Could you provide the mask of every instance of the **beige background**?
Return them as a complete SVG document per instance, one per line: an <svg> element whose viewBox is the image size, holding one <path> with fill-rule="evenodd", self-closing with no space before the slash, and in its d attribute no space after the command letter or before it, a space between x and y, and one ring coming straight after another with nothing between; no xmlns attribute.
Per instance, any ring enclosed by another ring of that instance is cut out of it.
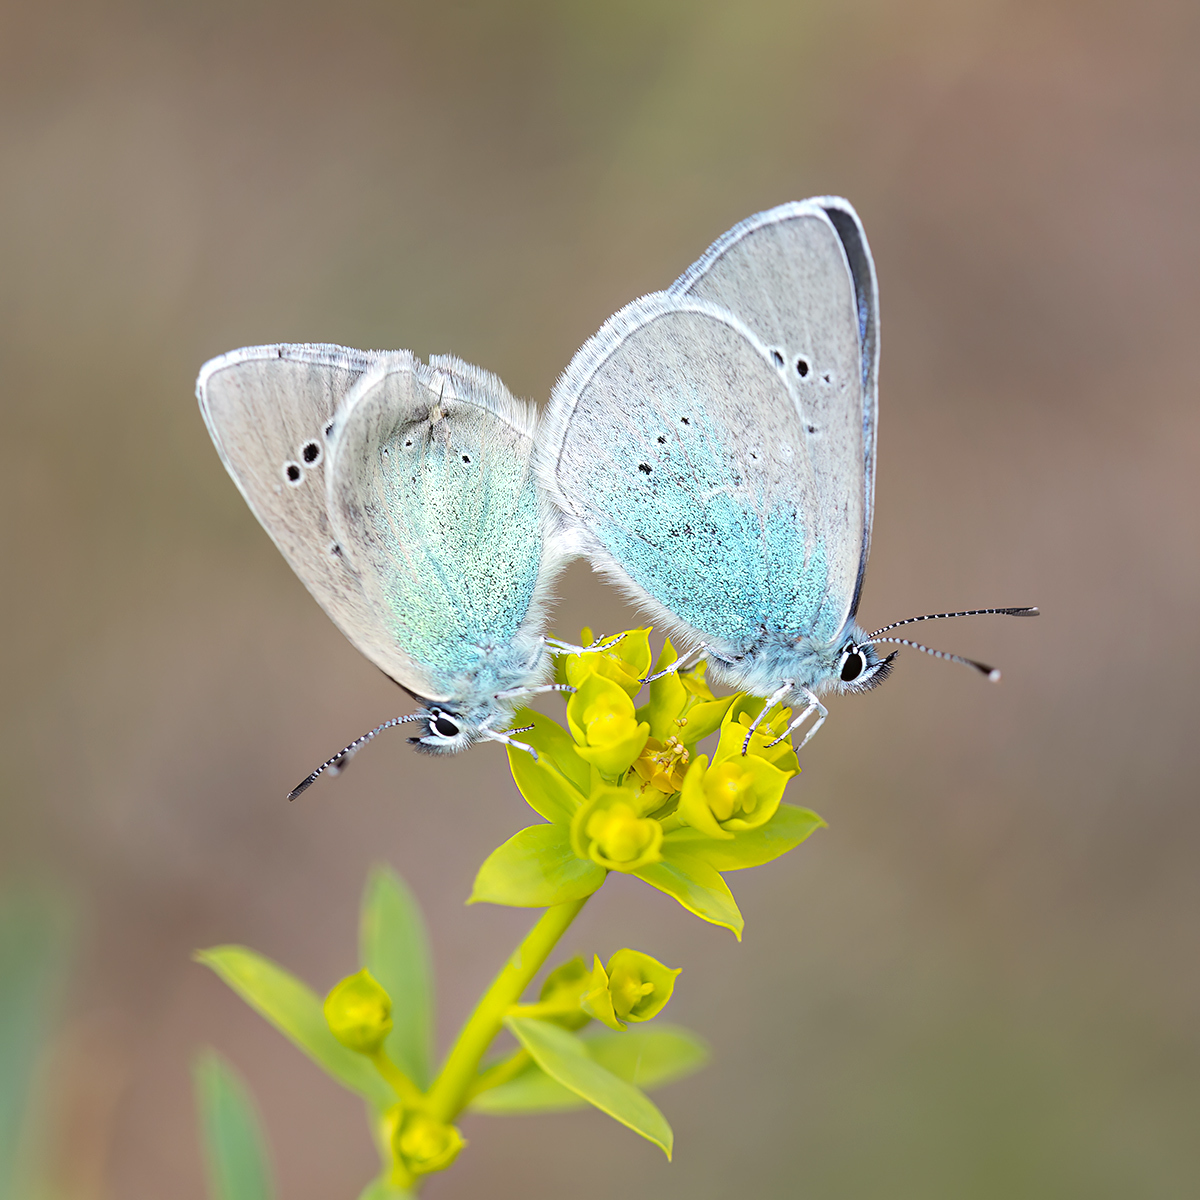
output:
<svg viewBox="0 0 1200 1200"><path fill-rule="evenodd" d="M528 818L496 747L430 762L393 736L295 806L282 796L314 763L399 707L398 692L346 644L288 571L220 468L191 397L196 368L210 355L250 342L318 340L461 354L541 401L575 349L615 308L670 281L737 219L786 199L842 192L862 213L881 274L883 347L878 516L862 616L867 625L950 607L1040 603L1042 620L945 623L929 639L1004 667L1000 686L909 652L878 693L837 700L790 796L824 813L831 827L787 860L733 879L748 925L743 945L625 878L606 886L567 943L589 953L633 944L685 969L671 1013L712 1040L714 1066L659 1098L677 1133L676 1164L598 1114L464 1122L471 1148L429 1196L976 1200L1183 1197L1200 1193L1196 782L1198 412L1195 327L1200 293L1200 8L1184 2L680 2L8 4L0 12L0 359L3 363L4 758L0 866L8 876L51 875L77 897L81 943L50 1079L57 1181L70 1200L199 1200L203 1193L186 1064L198 1044L215 1044L247 1073L265 1112L284 1200L352 1199L375 1167L360 1109L187 957L196 945L243 940L325 988L352 967L356 896L370 861L392 861L421 895L433 926L445 1040L530 915L461 904L482 856ZM558 632L633 620L580 564L563 580Z"/></svg>

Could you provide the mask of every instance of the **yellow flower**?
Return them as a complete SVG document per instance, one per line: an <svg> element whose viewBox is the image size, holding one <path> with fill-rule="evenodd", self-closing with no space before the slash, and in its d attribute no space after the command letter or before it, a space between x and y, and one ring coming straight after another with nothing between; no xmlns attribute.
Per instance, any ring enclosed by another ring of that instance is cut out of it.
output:
<svg viewBox="0 0 1200 1200"><path fill-rule="evenodd" d="M732 840L737 831L756 828L766 823L777 811L789 775L762 758L750 755L743 758L740 753L722 760L715 760L710 770L706 756L699 756L689 769L683 783L677 815L681 821L709 837Z"/></svg>
<svg viewBox="0 0 1200 1200"><path fill-rule="evenodd" d="M615 682L599 674L592 674L585 679L567 703L567 720L579 757L593 764L604 776L613 777L623 774L642 750L649 735L649 724L636 721L634 706L628 694Z"/></svg>
<svg viewBox="0 0 1200 1200"><path fill-rule="evenodd" d="M598 790L574 815L571 827L572 847L580 858L590 859L608 870L631 872L661 860L663 829L659 821L642 816L637 794L625 788L606 787Z"/></svg>
<svg viewBox="0 0 1200 1200"><path fill-rule="evenodd" d="M343 1045L360 1053L372 1055L378 1051L392 1028L390 995L364 967L359 972L344 979L331 990L324 1003L324 1015L333 1034Z"/></svg>
<svg viewBox="0 0 1200 1200"><path fill-rule="evenodd" d="M666 744L653 737L648 739L640 755L631 766L645 785L652 787L666 796L672 795L680 790L689 759L689 753L676 736L668 736Z"/></svg>

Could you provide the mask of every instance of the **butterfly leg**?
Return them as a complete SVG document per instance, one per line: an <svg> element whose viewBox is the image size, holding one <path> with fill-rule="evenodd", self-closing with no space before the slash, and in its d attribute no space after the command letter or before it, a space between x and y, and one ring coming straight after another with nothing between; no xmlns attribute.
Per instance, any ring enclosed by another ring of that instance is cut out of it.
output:
<svg viewBox="0 0 1200 1200"><path fill-rule="evenodd" d="M543 636L542 643L556 653L579 654L598 652L610 649L625 638L625 632L615 636L607 635L596 638L589 646L585 647L566 642L549 636Z"/></svg>
<svg viewBox="0 0 1200 1200"><path fill-rule="evenodd" d="M485 740L489 740L501 743L507 747L511 747L528 752L535 761L539 761L539 757L534 747L519 741L509 735L513 733L527 732L535 727L531 725L503 733L490 729L486 725L479 730L479 736Z"/></svg>
<svg viewBox="0 0 1200 1200"><path fill-rule="evenodd" d="M548 684L528 687L518 687L505 690L495 694L494 698L498 700L512 699L517 697L544 694L555 692L570 692L574 693L577 689L573 686L568 684Z"/></svg>
<svg viewBox="0 0 1200 1200"><path fill-rule="evenodd" d="M796 749L802 749L822 725L828 715L828 711L821 703L815 694L809 688L801 688L808 701L807 705L798 717L794 718L785 732L770 745L776 745L798 728L811 713L815 711L818 715L816 720L807 732L804 738Z"/></svg>
<svg viewBox="0 0 1200 1200"><path fill-rule="evenodd" d="M648 676L640 681L643 684L648 684L673 673L677 673L681 670L691 666L708 652L708 647L702 644L680 657L664 669Z"/></svg>
<svg viewBox="0 0 1200 1200"><path fill-rule="evenodd" d="M794 681L788 679L764 703L762 708L752 721L747 731L743 746L742 756L747 754L753 734L775 705L785 696L794 689Z"/></svg>

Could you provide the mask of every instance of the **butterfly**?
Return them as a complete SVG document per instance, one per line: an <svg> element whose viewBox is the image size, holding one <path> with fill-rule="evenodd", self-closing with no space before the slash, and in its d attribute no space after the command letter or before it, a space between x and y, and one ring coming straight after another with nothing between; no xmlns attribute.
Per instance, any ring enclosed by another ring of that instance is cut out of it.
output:
<svg viewBox="0 0 1200 1200"><path fill-rule="evenodd" d="M573 537L597 568L693 648L671 670L704 656L715 681L766 698L752 729L779 703L800 710L779 741L815 713L803 746L828 716L819 694L870 690L888 676L896 653L881 658L876 645L902 644L1000 676L993 668L885 633L914 621L990 613L1037 615L1034 608L991 608L913 618L867 633L855 622L871 540L876 453L879 304L874 264L861 222L847 200L823 197L786 204L748 218L717 240L669 289L640 298L614 314L578 352L552 392L535 453L537 475L574 530Z"/></svg>
<svg viewBox="0 0 1200 1200"><path fill-rule="evenodd" d="M421 704L417 711L385 722L325 762L292 792L293 798L383 730L405 722L419 722L420 734L409 740L421 751L444 754L487 740L520 746L504 728L519 697L562 688L546 682L552 650L579 650L543 636L548 589L567 556L558 533L559 519L531 472L536 411L513 397L496 376L455 358L434 356L425 364L407 352L366 352L333 345L278 344L238 349L205 363L196 382L201 411L219 455L249 506L307 588L351 643Z"/></svg>

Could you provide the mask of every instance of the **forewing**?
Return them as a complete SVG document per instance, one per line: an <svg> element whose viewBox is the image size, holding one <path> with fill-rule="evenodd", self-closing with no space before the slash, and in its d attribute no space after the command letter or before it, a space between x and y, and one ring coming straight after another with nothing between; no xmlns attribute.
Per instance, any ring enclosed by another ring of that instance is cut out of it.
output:
<svg viewBox="0 0 1200 1200"><path fill-rule="evenodd" d="M306 587L350 641L395 680L419 692L426 678L390 638L348 557L337 542L326 506L326 476L332 456L334 417L348 392L380 355L331 345L280 345L243 348L212 360L203 366L196 385L201 411L222 461L257 518Z"/></svg>
<svg viewBox="0 0 1200 1200"><path fill-rule="evenodd" d="M407 357L384 360L364 376L348 399L335 431L329 502L337 537L359 568L368 595L394 640L430 674L426 697L444 699L460 694L466 682L492 671L502 687L539 657L540 603L549 572L543 503L531 470L533 411L510 396L497 377L450 358L434 358L427 367Z"/></svg>
<svg viewBox="0 0 1200 1200"><path fill-rule="evenodd" d="M742 653L760 641L764 628L831 639L839 630L846 598L837 603L825 535L812 518L820 508L811 450L814 436L766 347L734 315L706 301L661 293L641 299L620 312L582 349L553 393L539 449L539 475L559 504L582 527L598 565L633 584L635 594L664 618L728 654Z"/></svg>
<svg viewBox="0 0 1200 1200"><path fill-rule="evenodd" d="M787 204L747 219L719 239L670 289L672 295L702 298L726 308L744 323L780 362L780 375L806 423L818 431L809 436L809 456L814 473L817 507L811 516L830 557L830 587L844 598L847 620L856 610L869 548L873 512L878 352L878 294L873 262L862 226L851 204L840 198L824 197Z"/></svg>

